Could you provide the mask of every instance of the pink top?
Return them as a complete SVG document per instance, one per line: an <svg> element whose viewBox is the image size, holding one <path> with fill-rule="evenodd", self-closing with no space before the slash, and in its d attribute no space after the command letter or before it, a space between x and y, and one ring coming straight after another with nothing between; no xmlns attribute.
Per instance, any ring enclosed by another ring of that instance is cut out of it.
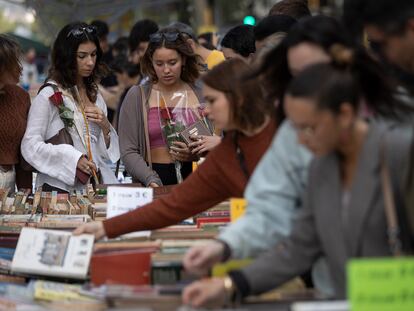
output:
<svg viewBox="0 0 414 311"><path fill-rule="evenodd" d="M149 138L150 143L150 147L151 149L159 147L166 147L166 143L163 137L163 136L160 123L160 119L158 109L158 107L153 107L149 109L148 116Z"/></svg>
<svg viewBox="0 0 414 311"><path fill-rule="evenodd" d="M166 143L163 136L161 127L158 107L151 107L148 112L148 120L150 148L167 147ZM189 109L182 108L182 110L186 110L185 113L179 113L180 117L174 113L173 120L180 121L187 127L193 124L198 120L199 116L195 116L193 110Z"/></svg>

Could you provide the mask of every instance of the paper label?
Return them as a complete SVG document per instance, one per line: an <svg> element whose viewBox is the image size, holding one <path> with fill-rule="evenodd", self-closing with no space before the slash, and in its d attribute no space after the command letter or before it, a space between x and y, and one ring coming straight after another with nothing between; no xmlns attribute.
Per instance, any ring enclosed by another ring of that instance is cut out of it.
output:
<svg viewBox="0 0 414 311"><path fill-rule="evenodd" d="M130 211L147 204L153 201L153 188L143 188L121 187L107 187L107 218L114 217Z"/></svg>
<svg viewBox="0 0 414 311"><path fill-rule="evenodd" d="M248 202L244 199L236 198L232 198L230 201L230 208L231 222L234 222L239 218L244 215L246 209L247 203Z"/></svg>
<svg viewBox="0 0 414 311"><path fill-rule="evenodd" d="M351 311L365 311L369 310L382 311L403 311L414 310L414 258L389 258L367 259L359 259L351 260L347 267L348 281L348 297L352 306Z"/></svg>

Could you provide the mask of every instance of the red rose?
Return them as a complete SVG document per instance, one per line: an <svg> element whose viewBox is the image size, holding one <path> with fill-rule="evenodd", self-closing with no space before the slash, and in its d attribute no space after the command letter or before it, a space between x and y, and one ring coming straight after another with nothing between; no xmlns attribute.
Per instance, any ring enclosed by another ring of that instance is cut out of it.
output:
<svg viewBox="0 0 414 311"><path fill-rule="evenodd" d="M63 106L63 101L62 92L56 92L51 96L50 95L49 100L57 107L61 106L62 104Z"/></svg>
<svg viewBox="0 0 414 311"><path fill-rule="evenodd" d="M166 108L162 108L164 109L161 109L161 115L162 119L167 120L172 120L171 113L170 109Z"/></svg>

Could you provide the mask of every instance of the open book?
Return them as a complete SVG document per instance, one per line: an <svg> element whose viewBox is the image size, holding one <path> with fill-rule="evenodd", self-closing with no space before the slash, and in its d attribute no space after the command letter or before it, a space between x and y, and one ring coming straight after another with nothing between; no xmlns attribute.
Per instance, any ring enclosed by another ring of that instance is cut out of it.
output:
<svg viewBox="0 0 414 311"><path fill-rule="evenodd" d="M12 263L11 270L15 272L71 278L78 279L85 279L87 275L89 265L94 241L94 235L87 235L73 236L71 232L67 232L54 230L47 230L31 228L23 228L20 235Z"/></svg>

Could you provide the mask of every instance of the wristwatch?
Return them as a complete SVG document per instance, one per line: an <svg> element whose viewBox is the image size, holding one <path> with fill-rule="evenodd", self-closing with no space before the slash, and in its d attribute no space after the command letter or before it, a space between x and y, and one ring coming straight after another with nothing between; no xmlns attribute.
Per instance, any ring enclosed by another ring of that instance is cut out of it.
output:
<svg viewBox="0 0 414 311"><path fill-rule="evenodd" d="M237 289L231 277L230 276L226 276L223 280L224 288L226 296L225 303L226 306L233 306L235 302L236 299Z"/></svg>

